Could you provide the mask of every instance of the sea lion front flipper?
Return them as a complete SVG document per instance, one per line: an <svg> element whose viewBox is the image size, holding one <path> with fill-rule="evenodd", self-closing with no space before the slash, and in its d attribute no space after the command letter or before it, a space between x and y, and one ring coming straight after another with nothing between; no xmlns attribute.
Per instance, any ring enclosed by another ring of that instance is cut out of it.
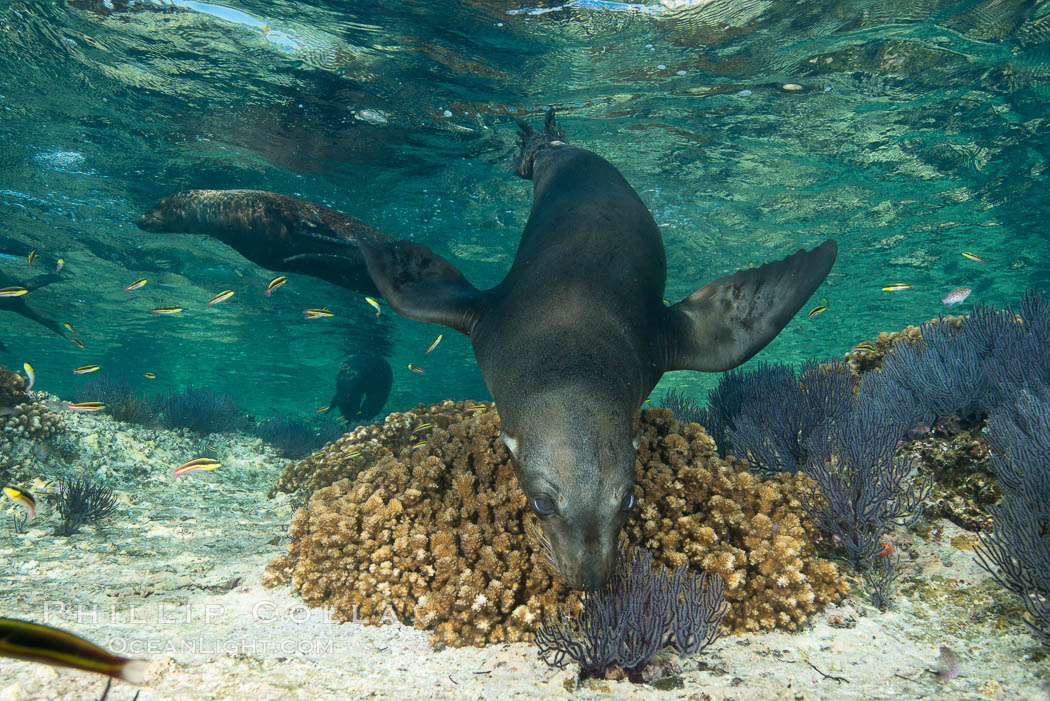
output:
<svg viewBox="0 0 1050 701"><path fill-rule="evenodd" d="M400 315L415 320L445 325L470 337L480 317L480 304L483 296L452 264L423 245L406 240L385 242L362 236L358 242L373 281L388 304Z"/></svg>
<svg viewBox="0 0 1050 701"><path fill-rule="evenodd" d="M668 309L664 328L668 365L664 370L692 370L714 372L729 370L751 358L777 335L825 279L836 257L837 245L832 238L811 251L800 250L784 259L724 276L706 285Z"/></svg>

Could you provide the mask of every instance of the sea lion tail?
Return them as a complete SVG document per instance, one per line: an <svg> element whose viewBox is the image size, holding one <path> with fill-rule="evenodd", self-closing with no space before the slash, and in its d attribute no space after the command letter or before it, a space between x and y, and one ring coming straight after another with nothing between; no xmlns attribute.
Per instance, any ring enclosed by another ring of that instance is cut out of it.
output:
<svg viewBox="0 0 1050 701"><path fill-rule="evenodd" d="M564 132L555 125L555 112L553 108L546 111L542 132L538 132L521 118L516 120L521 132L519 136L519 143L521 150L513 165L514 172L519 176L526 179L532 178L534 160L539 151L550 146L553 141L565 142Z"/></svg>
<svg viewBox="0 0 1050 701"><path fill-rule="evenodd" d="M810 251L801 250L784 259L724 276L704 286L680 302L667 309L663 325L663 344L666 350L664 371L689 370L720 372L734 368L750 358L765 346L781 331L824 280L833 265L837 252L837 244L832 238Z"/></svg>

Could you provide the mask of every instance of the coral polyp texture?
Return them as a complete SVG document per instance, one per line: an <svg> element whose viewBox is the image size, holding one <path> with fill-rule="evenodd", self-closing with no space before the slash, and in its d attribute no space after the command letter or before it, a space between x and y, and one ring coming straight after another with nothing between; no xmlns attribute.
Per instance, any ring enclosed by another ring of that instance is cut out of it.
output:
<svg viewBox="0 0 1050 701"><path fill-rule="evenodd" d="M384 457L396 455L407 446L411 447L427 440L432 428L446 430L449 426L473 415L493 411L492 402L458 402L447 400L429 406L419 405L409 412L395 412L388 415L384 421L360 426L306 458L289 464L270 493L271 498L278 492L293 492L301 490L311 493L340 479L352 477L366 466Z"/></svg>
<svg viewBox="0 0 1050 701"><path fill-rule="evenodd" d="M541 623L578 610L579 595L564 588L529 532L536 525L499 435L499 417L493 410L478 411L476 402L445 402L388 417L384 423L360 428L287 469L280 488L289 491L303 485L315 489L306 506L293 515L289 552L270 563L264 582L269 585L291 584L309 605L332 607L336 618L379 622L391 609L401 622L432 631L447 645L472 645L529 639ZM715 445L698 424L680 424L667 409L648 409L639 418L641 440L636 467L636 508L625 528L626 537L651 550L658 562L722 576L730 609L723 623L734 632L796 626L810 613L847 592L846 583L834 565L814 556L815 530L805 517L797 493L813 487L807 477L783 475L767 480L748 474L744 462L720 460Z"/></svg>
<svg viewBox="0 0 1050 701"><path fill-rule="evenodd" d="M62 430L62 422L59 414L51 410L42 401L38 401L25 389L27 381L23 376L0 365L0 478L5 480L24 476L33 460L32 451L35 445L49 440Z"/></svg>
<svg viewBox="0 0 1050 701"><path fill-rule="evenodd" d="M921 340L923 326L909 325L900 331L890 332L881 332L872 342L875 350L852 350L844 355L844 360L854 375L859 376L881 367L884 357L899 340L912 345ZM952 330L958 330L963 322L964 316L948 316L933 320L926 323L947 323Z"/></svg>

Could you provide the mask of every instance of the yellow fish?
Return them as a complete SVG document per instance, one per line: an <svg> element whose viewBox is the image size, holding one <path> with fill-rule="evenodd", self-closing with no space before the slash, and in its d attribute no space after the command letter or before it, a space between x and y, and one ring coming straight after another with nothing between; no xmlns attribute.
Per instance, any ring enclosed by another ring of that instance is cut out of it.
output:
<svg viewBox="0 0 1050 701"><path fill-rule="evenodd" d="M366 296L365 301L376 310L376 317L380 316L381 311L381 307L379 303L374 299Z"/></svg>
<svg viewBox="0 0 1050 701"><path fill-rule="evenodd" d="M23 367L28 379L28 383L26 386L25 391L30 391L34 385L36 377L35 372L32 366L28 363L24 363Z"/></svg>
<svg viewBox="0 0 1050 701"><path fill-rule="evenodd" d="M73 343L82 349L85 348L85 344L77 337L75 336L70 339L72 343Z"/></svg>
<svg viewBox="0 0 1050 701"><path fill-rule="evenodd" d="M425 375L425 371L421 368L412 364L408 364L408 369L412 371L421 375Z"/></svg>
<svg viewBox="0 0 1050 701"><path fill-rule="evenodd" d="M226 290L221 292L209 300L206 306L210 307L220 302L227 300L235 294L233 290Z"/></svg>
<svg viewBox="0 0 1050 701"><path fill-rule="evenodd" d="M31 523L35 516L36 503L34 497L27 491L6 485L3 489L5 495L20 505L26 513L27 517L26 523Z"/></svg>
<svg viewBox="0 0 1050 701"><path fill-rule="evenodd" d="M270 281L265 292L265 296L271 296L274 290L283 285L287 282L286 276L277 276Z"/></svg>
<svg viewBox="0 0 1050 701"><path fill-rule="evenodd" d="M321 413L326 412L328 411L330 407L328 406L323 406L315 410L315 413Z"/></svg>
<svg viewBox="0 0 1050 701"><path fill-rule="evenodd" d="M985 261L984 259L970 252L962 252L962 256L969 259L980 263L984 263Z"/></svg>
<svg viewBox="0 0 1050 701"><path fill-rule="evenodd" d="M469 413L476 414L482 413L488 409L488 407L484 405L476 405L469 408L468 411Z"/></svg>
<svg viewBox="0 0 1050 701"><path fill-rule="evenodd" d="M147 372L143 373L143 376L148 379L156 379L156 375L154 373L150 372Z"/></svg>
<svg viewBox="0 0 1050 701"><path fill-rule="evenodd" d="M822 304L815 307L810 310L807 318L812 318L826 311L827 306Z"/></svg>
<svg viewBox="0 0 1050 701"><path fill-rule="evenodd" d="M55 272L57 274L62 270L65 264L65 263L64 259L60 258L59 258L56 263L56 267Z"/></svg>
<svg viewBox="0 0 1050 701"><path fill-rule="evenodd" d="M73 374L84 374L94 372L100 369L100 365L86 365L77 368L73 370Z"/></svg>
<svg viewBox="0 0 1050 701"><path fill-rule="evenodd" d="M876 347L874 342L869 341L865 341L855 346L851 349L855 352L860 352L860 351L872 353L876 351Z"/></svg>
<svg viewBox="0 0 1050 701"><path fill-rule="evenodd" d="M72 325L70 323L66 322L67 323L63 323L63 326L72 333L72 335L76 336L78 335L76 331Z"/></svg>
<svg viewBox="0 0 1050 701"><path fill-rule="evenodd" d="M60 629L12 618L0 618L0 655L7 657L103 674L135 684L143 684L148 665L146 661L114 655L82 638Z"/></svg>
<svg viewBox="0 0 1050 701"><path fill-rule="evenodd" d="M217 460L212 458L197 458L175 468L174 475L177 478L189 472L202 469L207 470L213 470L221 467L221 463Z"/></svg>
<svg viewBox="0 0 1050 701"><path fill-rule="evenodd" d="M69 403L67 402L64 407L65 409L73 411L81 411L88 412L105 410L106 406L103 402L89 402Z"/></svg>
<svg viewBox="0 0 1050 701"><path fill-rule="evenodd" d="M443 334L439 334L426 350L425 355L429 355L430 352L433 351L442 340L443 338Z"/></svg>
<svg viewBox="0 0 1050 701"><path fill-rule="evenodd" d="M9 287L0 288L0 298L9 297L13 297L25 295L28 291L26 288L17 286L11 286Z"/></svg>
<svg viewBox="0 0 1050 701"><path fill-rule="evenodd" d="M143 278L135 281L130 284L124 288L124 291L131 291L139 289L147 284L147 279Z"/></svg>
<svg viewBox="0 0 1050 701"><path fill-rule="evenodd" d="M28 267L31 269L33 263L36 259L37 255L35 249L30 252L27 258Z"/></svg>
<svg viewBox="0 0 1050 701"><path fill-rule="evenodd" d="M170 315L179 313L184 310L180 307L166 306L162 307L155 308L150 311L154 314L163 315Z"/></svg>
<svg viewBox="0 0 1050 701"><path fill-rule="evenodd" d="M411 450L414 452L414 451L423 447L427 445L429 443L426 441L422 441L412 446Z"/></svg>
<svg viewBox="0 0 1050 701"><path fill-rule="evenodd" d="M913 288L912 284L897 283L884 286L882 288L883 291L896 291L909 290Z"/></svg>
<svg viewBox="0 0 1050 701"><path fill-rule="evenodd" d="M309 320L319 318L332 317L335 315L326 307L322 308L313 308L304 310L304 318Z"/></svg>
<svg viewBox="0 0 1050 701"><path fill-rule="evenodd" d="M425 423L415 428L412 432L415 433L425 430L434 428L434 423Z"/></svg>

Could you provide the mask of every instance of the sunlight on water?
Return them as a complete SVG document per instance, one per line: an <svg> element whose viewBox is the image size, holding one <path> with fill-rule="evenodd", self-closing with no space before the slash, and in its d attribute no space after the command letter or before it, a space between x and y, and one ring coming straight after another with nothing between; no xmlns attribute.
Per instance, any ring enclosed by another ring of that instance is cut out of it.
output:
<svg viewBox="0 0 1050 701"><path fill-rule="evenodd" d="M388 410L439 399L488 396L466 339L448 335L421 377L407 370L437 331L387 312L376 320L358 295L300 275L269 299L261 293L273 275L217 241L199 236L147 235L132 224L158 197L187 188L256 188L302 197L348 213L394 237L420 241L452 260L479 287L496 285L508 269L530 205L529 184L510 174L518 117L535 122L553 105L569 140L608 158L637 190L663 231L668 257L667 299L676 302L710 279L837 237L842 252L824 287L757 360L792 362L839 356L864 339L960 309L940 302L954 287L972 288L968 302L1011 303L1028 287L1047 288L1045 103L1050 76L1045 18L1007 4L840 2L820 8L743 0L692 2L376 3L363 6L288 3L116 2L73 0L66 7L15 3L0 11L1 122L4 131L1 256L4 272L24 277L26 254L35 249L45 270L64 260L63 280L31 296L40 313L81 328L84 350L11 313L0 318L10 367L32 358L52 391L70 395L81 381L66 370L91 361L137 378L147 365L172 388L193 384L233 391L251 411L307 414L330 396L339 359L362 348L379 347L397 371ZM701 399L718 376L673 372L656 391L678 386ZM148 310L175 303L185 311L160 320ZM227 303L206 308L206 301L225 288L237 291ZM150 280L138 297L122 288L142 276ZM334 315L303 320L303 309L324 307ZM828 310L810 319L805 313L824 298ZM907 292L882 292L889 283L910 283Z"/></svg>

